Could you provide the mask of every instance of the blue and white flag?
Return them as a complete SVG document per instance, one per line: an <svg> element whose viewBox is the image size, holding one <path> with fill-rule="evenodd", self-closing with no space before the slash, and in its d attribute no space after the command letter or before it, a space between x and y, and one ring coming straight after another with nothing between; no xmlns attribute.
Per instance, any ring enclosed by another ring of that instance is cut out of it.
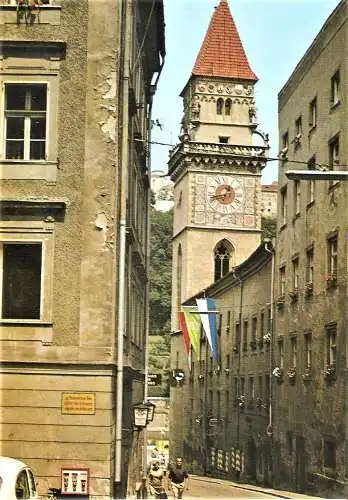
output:
<svg viewBox="0 0 348 500"><path fill-rule="evenodd" d="M200 314L202 324L210 346L213 356L213 360L219 361L219 351L217 331L216 312L216 303L214 299L208 298L204 298L202 299L196 299L197 307Z"/></svg>

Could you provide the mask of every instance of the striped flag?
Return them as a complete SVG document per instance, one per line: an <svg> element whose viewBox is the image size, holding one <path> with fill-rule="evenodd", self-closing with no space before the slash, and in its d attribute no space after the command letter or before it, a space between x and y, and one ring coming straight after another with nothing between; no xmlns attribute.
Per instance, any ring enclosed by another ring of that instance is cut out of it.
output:
<svg viewBox="0 0 348 500"><path fill-rule="evenodd" d="M213 356L214 360L219 361L219 351L217 330L216 317L216 303L214 299L208 298L204 298L202 299L196 299L197 307L200 313L201 321L211 349Z"/></svg>
<svg viewBox="0 0 348 500"><path fill-rule="evenodd" d="M190 339L188 333L185 319L184 312L179 312L178 315L179 323L179 327L182 333L183 340L186 353L189 354L190 352Z"/></svg>
<svg viewBox="0 0 348 500"><path fill-rule="evenodd" d="M183 312L185 317L186 325L188 334L192 347L196 354L197 360L200 360L200 334L201 324L200 315L197 314L197 308L189 306L185 307Z"/></svg>

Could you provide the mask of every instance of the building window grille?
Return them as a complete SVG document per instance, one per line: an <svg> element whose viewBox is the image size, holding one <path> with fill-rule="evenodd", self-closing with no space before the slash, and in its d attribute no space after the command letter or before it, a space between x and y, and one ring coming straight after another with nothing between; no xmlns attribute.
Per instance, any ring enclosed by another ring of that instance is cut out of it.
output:
<svg viewBox="0 0 348 500"><path fill-rule="evenodd" d="M5 143L6 141L5 155L6 159L19 160L46 160L46 123L47 101L47 84L15 84L5 83Z"/></svg>

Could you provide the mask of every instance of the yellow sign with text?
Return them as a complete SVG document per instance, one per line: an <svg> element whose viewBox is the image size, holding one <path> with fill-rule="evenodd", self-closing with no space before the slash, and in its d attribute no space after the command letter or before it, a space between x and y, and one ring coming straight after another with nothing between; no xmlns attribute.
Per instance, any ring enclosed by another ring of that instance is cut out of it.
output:
<svg viewBox="0 0 348 500"><path fill-rule="evenodd" d="M62 393L62 404L61 408L62 414L79 415L91 415L95 414L95 393L73 392L75 393Z"/></svg>

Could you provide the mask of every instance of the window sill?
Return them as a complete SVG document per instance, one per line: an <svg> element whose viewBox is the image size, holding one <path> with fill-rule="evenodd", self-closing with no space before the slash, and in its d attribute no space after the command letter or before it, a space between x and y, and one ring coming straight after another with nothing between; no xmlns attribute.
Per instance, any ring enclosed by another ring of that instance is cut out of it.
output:
<svg viewBox="0 0 348 500"><path fill-rule="evenodd" d="M48 321L31 319L0 319L0 326L5 326L9 325L14 326L33 326L52 327L53 323Z"/></svg>
<svg viewBox="0 0 348 500"><path fill-rule="evenodd" d="M39 7L39 14L37 15L35 14L36 10L34 8L34 17L30 18L26 23L24 16L18 22L17 13L17 4L11 5L6 5L0 5L0 25L4 25L9 24L38 25L47 24L55 26L59 26L61 22L61 6L55 5L50 5L44 4Z"/></svg>
<svg viewBox="0 0 348 500"><path fill-rule="evenodd" d="M0 160L0 178L4 180L44 180L52 182L56 182L57 174L57 161L37 161L15 160Z"/></svg>

